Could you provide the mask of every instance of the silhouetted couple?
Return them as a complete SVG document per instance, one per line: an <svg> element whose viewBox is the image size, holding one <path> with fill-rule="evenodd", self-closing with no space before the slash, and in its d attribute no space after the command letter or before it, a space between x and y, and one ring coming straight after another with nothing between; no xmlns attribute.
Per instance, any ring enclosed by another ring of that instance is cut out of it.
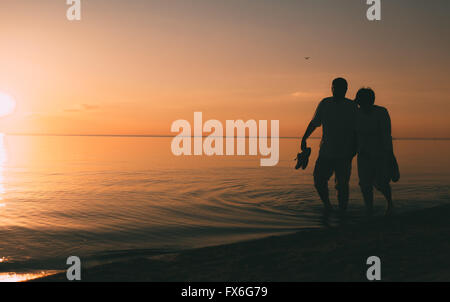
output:
<svg viewBox="0 0 450 302"><path fill-rule="evenodd" d="M349 182L351 174L353 157L357 154L359 182L368 214L372 215L373 207L373 187L379 190L387 200L387 207L386 214L391 214L393 208L390 181L399 177L398 166L395 170L396 161L393 152L390 117L388 111L383 107L374 105L375 101L375 94L373 90L368 88L363 88L358 91L355 101L345 98L348 86L346 79L338 78L332 82L332 97L326 98L319 103L314 116L307 128L302 140L301 147L302 151L307 151L307 140L317 127L322 126L323 132L319 154L314 171L314 184L327 212L332 209L329 197L328 182L334 172L339 205L339 209L344 212L347 208L349 197Z"/></svg>

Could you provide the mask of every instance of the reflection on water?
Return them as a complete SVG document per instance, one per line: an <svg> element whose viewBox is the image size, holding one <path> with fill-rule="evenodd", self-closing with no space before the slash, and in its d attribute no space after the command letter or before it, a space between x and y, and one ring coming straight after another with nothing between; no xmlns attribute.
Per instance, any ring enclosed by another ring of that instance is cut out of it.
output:
<svg viewBox="0 0 450 302"><path fill-rule="evenodd" d="M169 138L87 137L46 137L0 136L0 277L19 280L29 279L29 273L65 269L67 256L76 255L95 263L102 263L119 258L227 243L242 240L292 232L307 227L322 227L327 223L334 224L333 217L325 223L321 213L321 204L314 189L312 174L319 141L311 141L312 153L310 166L304 171L294 170L294 158L299 147L297 140L280 139L280 161L277 167L260 167L258 157L173 157ZM395 147L402 174L401 182L393 185L395 202L401 211L431 206L449 201L450 159L450 141L395 141ZM357 183L356 162L352 176L349 215L354 218L364 213L362 200ZM377 194L376 207L382 213L384 206L384 200Z"/></svg>
<svg viewBox="0 0 450 302"><path fill-rule="evenodd" d="M28 281L52 275L53 275L60 272L58 271L39 271L41 272L27 273L0 273L0 282L21 282Z"/></svg>

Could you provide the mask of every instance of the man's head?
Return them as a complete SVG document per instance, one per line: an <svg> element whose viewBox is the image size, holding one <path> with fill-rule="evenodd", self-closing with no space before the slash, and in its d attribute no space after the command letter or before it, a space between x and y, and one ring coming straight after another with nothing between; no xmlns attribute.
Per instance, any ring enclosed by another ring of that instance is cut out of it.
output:
<svg viewBox="0 0 450 302"><path fill-rule="evenodd" d="M375 95L374 91L370 88L362 88L357 92L355 100L358 105L363 109L368 109L372 107L374 105L375 101Z"/></svg>
<svg viewBox="0 0 450 302"><path fill-rule="evenodd" d="M344 98L346 94L348 87L347 81L343 78L337 78L333 80L332 84L332 88L333 96L336 97Z"/></svg>

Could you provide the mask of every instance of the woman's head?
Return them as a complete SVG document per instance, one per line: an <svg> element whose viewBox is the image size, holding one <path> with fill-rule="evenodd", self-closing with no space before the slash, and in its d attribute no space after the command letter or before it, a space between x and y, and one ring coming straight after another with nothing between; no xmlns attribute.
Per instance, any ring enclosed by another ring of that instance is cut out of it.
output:
<svg viewBox="0 0 450 302"><path fill-rule="evenodd" d="M370 88L362 88L357 92L355 100L358 105L363 109L367 109L373 106L375 102L375 95L374 91Z"/></svg>

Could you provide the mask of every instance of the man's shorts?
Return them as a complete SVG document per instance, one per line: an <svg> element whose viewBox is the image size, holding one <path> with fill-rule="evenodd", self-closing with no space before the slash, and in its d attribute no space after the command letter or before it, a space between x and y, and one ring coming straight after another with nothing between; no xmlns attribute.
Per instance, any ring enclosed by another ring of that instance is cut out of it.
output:
<svg viewBox="0 0 450 302"><path fill-rule="evenodd" d="M374 186L378 188L384 187L388 185L392 176L392 166L388 160L384 157L378 157L367 155L363 155L359 154L357 159L358 163L358 169L359 183L361 187L369 187Z"/></svg>
<svg viewBox="0 0 450 302"><path fill-rule="evenodd" d="M351 174L352 166L352 158L328 158L320 155L316 162L314 172L314 179L316 184L326 182L330 179L334 172L335 176L336 188L338 189L342 186L348 186Z"/></svg>

